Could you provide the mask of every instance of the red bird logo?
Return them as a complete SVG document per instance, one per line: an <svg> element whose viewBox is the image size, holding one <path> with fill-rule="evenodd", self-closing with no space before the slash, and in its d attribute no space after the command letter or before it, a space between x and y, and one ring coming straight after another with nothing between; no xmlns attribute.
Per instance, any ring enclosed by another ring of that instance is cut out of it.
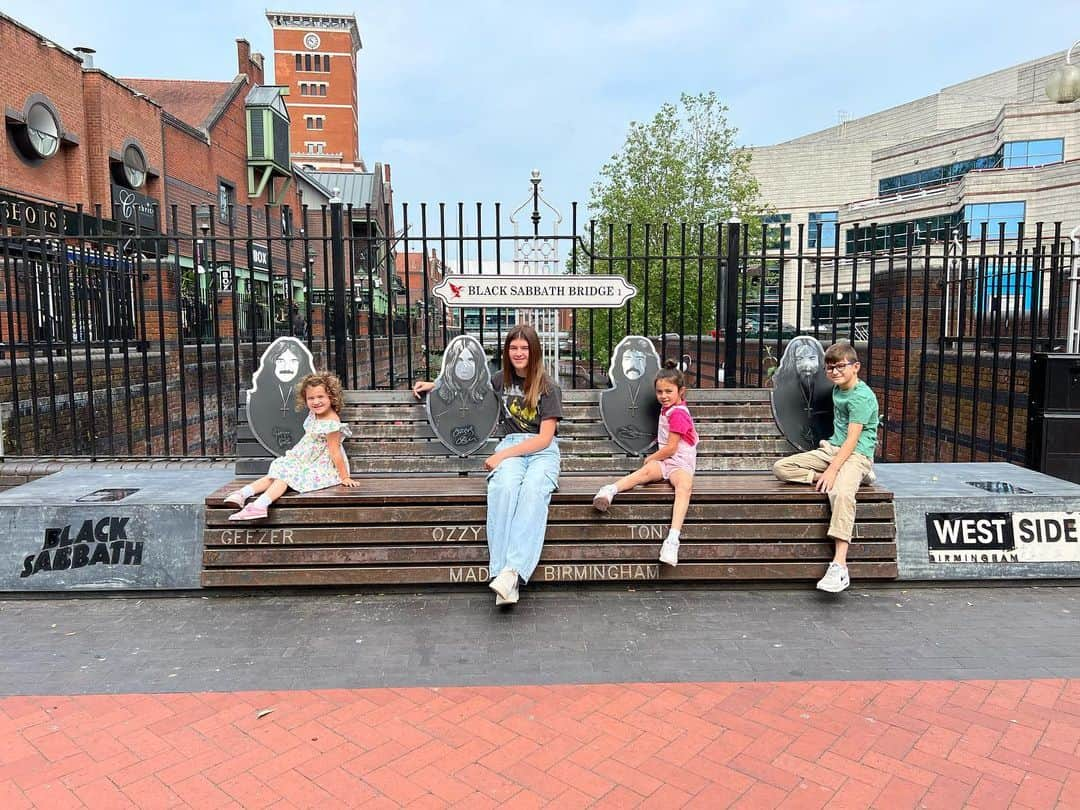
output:
<svg viewBox="0 0 1080 810"><path fill-rule="evenodd" d="M452 282L448 282L453 298L461 298L462 287L458 285L453 284Z"/></svg>

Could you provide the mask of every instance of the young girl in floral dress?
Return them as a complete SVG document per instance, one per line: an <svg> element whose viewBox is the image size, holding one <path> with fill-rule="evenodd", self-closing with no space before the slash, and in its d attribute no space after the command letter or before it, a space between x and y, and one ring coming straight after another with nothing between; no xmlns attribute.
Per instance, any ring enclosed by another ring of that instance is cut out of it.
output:
<svg viewBox="0 0 1080 810"><path fill-rule="evenodd" d="M348 460L343 451L343 438L352 436L349 428L340 421L340 413L344 405L341 381L335 374L317 373L306 376L297 387L296 408L306 407L310 412L304 422L305 434L296 445L271 463L268 475L232 493L223 500L242 509L230 516L230 520L253 520L267 517L269 506L290 488L302 493L339 485L354 487L361 484L350 477ZM257 494L256 501L245 505L246 501Z"/></svg>

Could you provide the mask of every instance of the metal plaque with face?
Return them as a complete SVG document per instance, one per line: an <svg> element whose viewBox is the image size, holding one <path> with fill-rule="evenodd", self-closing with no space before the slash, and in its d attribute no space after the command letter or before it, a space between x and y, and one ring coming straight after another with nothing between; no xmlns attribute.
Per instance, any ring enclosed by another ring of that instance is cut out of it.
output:
<svg viewBox="0 0 1080 810"><path fill-rule="evenodd" d="M600 394L600 408L602 421L612 440L629 454L642 455L655 445L660 407L656 399L654 388L655 377L660 368L660 358L652 342L646 337L630 335L623 338L615 348L608 373L611 387Z"/></svg>
<svg viewBox="0 0 1080 810"><path fill-rule="evenodd" d="M799 450L806 451L815 448L821 440L829 438L833 431L832 383L825 372L824 348L817 339L806 335L794 337L786 347L774 376L771 400L774 418L783 435Z"/></svg>
<svg viewBox="0 0 1080 810"><path fill-rule="evenodd" d="M493 389L486 355L479 341L471 335L459 335L448 344L440 373L426 399L426 407L428 419L437 438L454 454L465 457L483 447L496 425L500 412L500 402Z"/></svg>
<svg viewBox="0 0 1080 810"><path fill-rule="evenodd" d="M269 345L262 355L248 395L247 411L248 421L253 434L262 446L275 456L282 456L303 437L303 423L309 411L296 408L296 387L307 375L315 372L312 354L303 342L293 337L279 337Z"/></svg>

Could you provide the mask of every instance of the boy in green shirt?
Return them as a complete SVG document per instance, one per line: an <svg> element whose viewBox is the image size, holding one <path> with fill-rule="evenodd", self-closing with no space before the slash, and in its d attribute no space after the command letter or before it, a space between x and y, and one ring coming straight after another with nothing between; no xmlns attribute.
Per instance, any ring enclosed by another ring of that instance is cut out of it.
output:
<svg viewBox="0 0 1080 810"><path fill-rule="evenodd" d="M879 417L877 397L858 377L860 365L857 354L849 342L833 344L825 352L826 372L833 383L834 431L830 438L821 442L818 448L781 459L774 464L774 473L781 481L813 484L817 490L828 494L832 513L828 534L835 544L835 553L825 575L817 584L818 589L834 593L842 592L850 583L846 559L854 528L855 508L855 494L860 484L874 482L873 462Z"/></svg>

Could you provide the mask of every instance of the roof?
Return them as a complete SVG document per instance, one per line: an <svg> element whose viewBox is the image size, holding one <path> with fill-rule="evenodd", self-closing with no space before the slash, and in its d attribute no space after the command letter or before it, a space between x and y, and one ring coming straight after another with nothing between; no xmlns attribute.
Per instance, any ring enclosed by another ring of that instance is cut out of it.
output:
<svg viewBox="0 0 1080 810"><path fill-rule="evenodd" d="M317 172L306 168L301 164L293 162L292 166L295 173L303 180L325 196L328 200L333 197L333 190L324 186L316 176Z"/></svg>
<svg viewBox="0 0 1080 810"><path fill-rule="evenodd" d="M131 78L123 78L123 82L130 87L147 95L172 115L193 127L207 129L214 124L225 99L234 89L235 82Z"/></svg>
<svg viewBox="0 0 1080 810"><path fill-rule="evenodd" d="M283 87L274 85L255 85L245 98L245 105L252 106L270 107L287 119L289 118L287 107L281 95Z"/></svg>
<svg viewBox="0 0 1080 810"><path fill-rule="evenodd" d="M307 175L312 178L326 189L337 190L345 207L350 205L354 208L364 208L367 204L375 205L375 173L331 172L307 171Z"/></svg>

